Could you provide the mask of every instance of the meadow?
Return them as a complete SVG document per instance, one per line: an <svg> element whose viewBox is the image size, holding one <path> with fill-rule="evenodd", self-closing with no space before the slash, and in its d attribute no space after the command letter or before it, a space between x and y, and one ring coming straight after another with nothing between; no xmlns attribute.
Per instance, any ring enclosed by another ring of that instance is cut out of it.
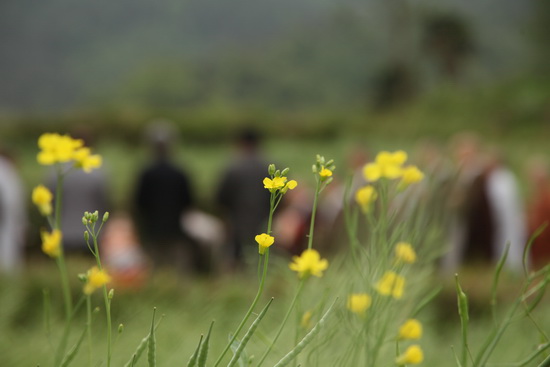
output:
<svg viewBox="0 0 550 367"><path fill-rule="evenodd" d="M427 214L427 222L416 222L409 227L399 221L394 223L401 233L414 240L419 259L406 274L413 290L404 303L376 300L366 319L350 313L346 306L347 297L364 282L373 293L376 277L381 276L382 269L373 265L373 273L364 274L350 265L355 257L371 262L368 254L357 255L348 236L342 235L335 240L340 251L327 256L330 264L322 278L310 277L296 305L292 297L301 284L288 265L291 258L274 250L264 290L252 319L273 296L273 304L245 349L254 366L273 338L289 305L295 306L288 323L264 365L275 365L312 328L301 326L304 313L313 309L312 324L319 321L332 302L336 303L322 330L298 356L294 365L309 366L343 366L368 365L369 356L360 354L364 345L381 342L377 366L395 365L395 338L387 325L399 323L412 314L423 323L422 346L425 366L548 366L548 349L521 365L540 346L547 346L550 328L549 297L545 295L532 313L526 313L523 301L513 318L506 314L521 295L524 275L501 273L498 290L493 294L494 268L464 268L459 271L460 284L469 298L469 354L462 360L464 341L454 276L440 274L436 259L443 252L444 230ZM529 194L529 183L523 174L525 160L533 154L545 153L544 126L516 125L502 122L496 109L481 113L486 107L477 109L472 96L467 111L439 126L437 115L448 116L448 106L439 112L432 109L437 102L418 104L412 108L378 116L368 121L347 120L341 129L313 124L306 133L293 131L291 124L266 128L264 153L280 167L292 167L290 177L313 190L315 181L310 169L317 153L336 160L335 181L343 183L352 171L348 163L351 154L358 148L365 149L371 161L377 151L402 149L409 152L413 163L415 150L427 139L445 145L451 135L466 128L478 129L487 143L499 146L506 154L512 167L518 173L525 197ZM206 334L211 321L216 320L210 337L209 364L220 354L254 297L259 281L254 265L243 273L216 273L207 277L181 277L168 272L155 273L140 289L116 289L112 304L113 345L112 366L121 366L128 362L141 340L148 335L154 307L157 319L163 318L156 330L156 363L160 366L186 366L202 335ZM29 200L31 252L26 271L18 278L0 277L0 366L52 366L55 347L64 327L63 299L56 264L39 252L38 228L44 224ZM186 135L183 127L183 136L174 157L192 176L201 210L214 211L212 192L233 148L229 139L204 140L203 132ZM111 195L115 212L129 210L131 189L137 174L148 158L147 148L106 129L98 137L94 150L103 156L105 169L111 182ZM76 366L104 366L106 344L103 305L100 294L92 294L92 301L103 309L94 316L91 343L84 343L72 364ZM47 169L36 164L36 137L28 131L18 135L18 161L28 192L47 176ZM510 320L487 362L474 364L474 358L495 325L501 320ZM93 259L67 257L71 289L75 299L82 286L76 276L95 264ZM86 312L82 308L75 316L69 341L74 344L87 321ZM382 233L375 240L384 242L389 255L394 244ZM376 309L388 324L376 324ZM476 126L477 122L489 116L492 124ZM370 337L371 326L384 336ZM152 365L143 356L136 366ZM128 133L135 138L140 136L136 127ZM48 301L44 301L44 289L49 291ZM116 332L119 324L125 325L121 333Z"/></svg>

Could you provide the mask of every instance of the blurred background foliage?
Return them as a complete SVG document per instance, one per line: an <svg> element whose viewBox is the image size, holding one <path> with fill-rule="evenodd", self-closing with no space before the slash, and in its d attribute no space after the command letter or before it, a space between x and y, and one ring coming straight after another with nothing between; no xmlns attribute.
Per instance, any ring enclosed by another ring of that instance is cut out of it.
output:
<svg viewBox="0 0 550 367"><path fill-rule="evenodd" d="M3 136L23 134L34 136L46 129L65 130L73 123L89 124L114 136L137 136L150 119L161 117L174 120L190 139L225 139L236 126L253 120L269 133L285 136L331 136L345 130L367 132L377 131L445 135L458 129L473 128L499 135L528 129L531 133L548 124L548 82L550 8L546 1L489 0L484 2L468 1L293 0L268 1L236 0L230 2L218 0L134 0L79 2L64 0L5 0L0 5L0 127Z"/></svg>

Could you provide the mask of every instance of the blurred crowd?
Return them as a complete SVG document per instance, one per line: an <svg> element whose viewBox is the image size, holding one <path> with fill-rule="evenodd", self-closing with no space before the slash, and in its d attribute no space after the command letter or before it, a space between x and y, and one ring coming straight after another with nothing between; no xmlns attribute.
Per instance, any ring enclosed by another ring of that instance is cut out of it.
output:
<svg viewBox="0 0 550 367"><path fill-rule="evenodd" d="M173 159L176 132L167 124L153 125L146 133L151 158L135 178L135 185L128 192L132 205L128 212L113 210L108 199L108 178L102 168L88 173L80 171L71 172L64 181L61 224L65 251L69 256L89 256L83 236L82 215L84 211L111 211L111 217L103 229L100 241L102 257L116 281L129 286L142 284L150 273L163 269L170 269L184 275L235 271L245 268L257 254L255 235L264 232L269 210L269 193L262 185L270 161L262 154L260 134L253 129L244 129L236 134L234 156L229 157L212 197L215 205L213 210L205 211L197 201L193 188L192 176ZM550 230L545 227L550 220L550 173L545 157L531 157L517 173L507 163L504 152L483 142L480 136L465 132L453 136L446 146L430 141L421 141L411 158L424 172L426 178L419 184L408 188L392 201L391 206L403 220L415 220L422 225L436 227L442 232L438 260L442 272L452 273L465 264L493 264L507 251L506 269L520 273L523 265L523 253L530 238L536 233L528 254L528 266L534 270L550 263ZM16 275L24 266L25 252L33 242L28 233L28 203L16 161L3 151L0 155L0 272ZM274 218L273 230L277 245L273 250L288 255L298 254L305 248L312 211L312 189L301 183L296 189L288 192ZM336 252L346 242L342 212L346 198L344 178L336 179L322 194L316 221L317 247L326 252ZM373 153L361 148L353 151L347 164L354 174L351 190L362 184L361 168L371 159ZM93 145L92 136L85 131L77 131L73 135L86 141L86 145ZM56 179L53 173L48 182L51 191L55 193ZM345 164L339 164L343 177Z"/></svg>

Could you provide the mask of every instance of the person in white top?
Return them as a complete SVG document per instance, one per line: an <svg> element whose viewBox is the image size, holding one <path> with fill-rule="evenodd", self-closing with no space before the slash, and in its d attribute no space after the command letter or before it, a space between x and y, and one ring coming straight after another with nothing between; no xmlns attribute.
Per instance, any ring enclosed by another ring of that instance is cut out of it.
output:
<svg viewBox="0 0 550 367"><path fill-rule="evenodd" d="M15 274L21 269L23 262L23 254L24 234L26 219L25 206L24 202L22 184L19 175L13 162L7 157L0 155L0 273Z"/></svg>

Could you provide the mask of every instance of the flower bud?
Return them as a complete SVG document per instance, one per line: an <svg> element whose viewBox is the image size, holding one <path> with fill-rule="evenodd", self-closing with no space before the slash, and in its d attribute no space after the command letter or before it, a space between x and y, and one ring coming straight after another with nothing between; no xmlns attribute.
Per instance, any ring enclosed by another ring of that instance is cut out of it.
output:
<svg viewBox="0 0 550 367"><path fill-rule="evenodd" d="M113 299L114 295L114 289L110 289L109 293L108 294L108 299L111 300Z"/></svg>
<svg viewBox="0 0 550 367"><path fill-rule="evenodd" d="M93 221L96 222L97 222L98 218L99 218L99 214L97 210L93 213Z"/></svg>
<svg viewBox="0 0 550 367"><path fill-rule="evenodd" d="M105 212L102 219L103 223L105 223L109 218L109 212Z"/></svg>
<svg viewBox="0 0 550 367"><path fill-rule="evenodd" d="M87 277L86 274L82 273L81 273L77 275L77 277L80 281L84 283L85 282L87 281Z"/></svg>
<svg viewBox="0 0 550 367"><path fill-rule="evenodd" d="M268 174L272 176L273 175L274 175L276 169L274 164L270 164L268 167Z"/></svg>
<svg viewBox="0 0 550 367"><path fill-rule="evenodd" d="M281 175L281 174L280 170L276 170L274 176L276 177L280 177Z"/></svg>
<svg viewBox="0 0 550 367"><path fill-rule="evenodd" d="M84 214L84 219L85 217L88 221L90 217L90 213L87 211L85 211Z"/></svg>
<svg viewBox="0 0 550 367"><path fill-rule="evenodd" d="M314 174L317 173L317 169L318 170L316 165L314 165L316 164L312 165L312 171Z"/></svg>
<svg viewBox="0 0 550 367"><path fill-rule="evenodd" d="M120 325L119 323L118 329L118 333L120 334L122 333L124 329L124 325L121 323Z"/></svg>
<svg viewBox="0 0 550 367"><path fill-rule="evenodd" d="M283 171L281 173L282 176L286 176L290 170L290 168L286 167L288 168L283 169Z"/></svg>
<svg viewBox="0 0 550 367"><path fill-rule="evenodd" d="M82 219L82 223L85 227L87 224L87 220L85 216L83 216Z"/></svg>
<svg viewBox="0 0 550 367"><path fill-rule="evenodd" d="M87 243L89 240L89 233L88 231L84 231L84 238Z"/></svg>

